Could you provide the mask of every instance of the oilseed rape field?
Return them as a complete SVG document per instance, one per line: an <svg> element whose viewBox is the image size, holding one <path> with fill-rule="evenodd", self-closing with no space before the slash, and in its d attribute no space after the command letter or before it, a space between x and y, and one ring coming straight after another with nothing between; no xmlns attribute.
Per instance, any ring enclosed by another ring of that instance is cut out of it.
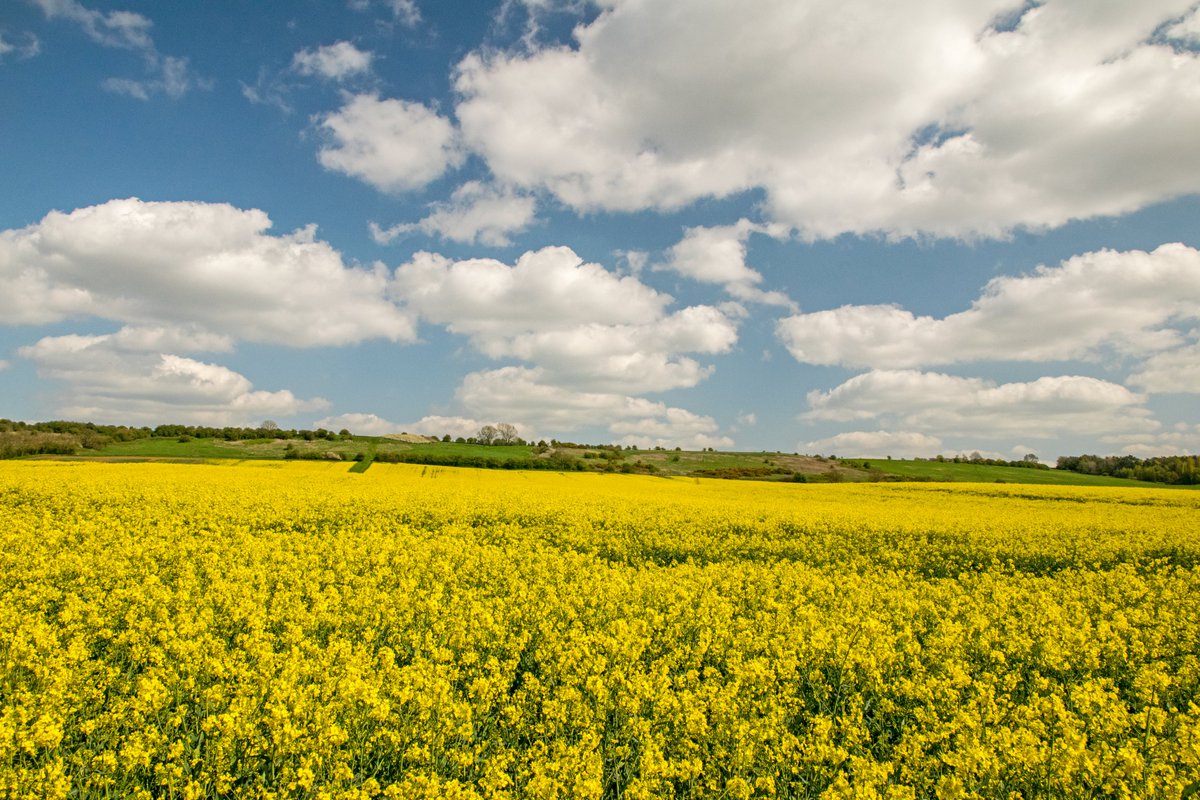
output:
<svg viewBox="0 0 1200 800"><path fill-rule="evenodd" d="M617 475L529 473L378 464L364 474L348 474L345 464L108 464L0 461L0 797L11 798L846 798L1184 798L1200 784L1200 494L1185 491L967 484L794 485Z"/></svg>

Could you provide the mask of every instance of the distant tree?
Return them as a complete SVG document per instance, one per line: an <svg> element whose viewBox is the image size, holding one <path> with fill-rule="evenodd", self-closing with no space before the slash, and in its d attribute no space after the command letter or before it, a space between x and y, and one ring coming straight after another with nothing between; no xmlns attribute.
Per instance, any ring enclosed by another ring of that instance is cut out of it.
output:
<svg viewBox="0 0 1200 800"><path fill-rule="evenodd" d="M1039 459L1037 455L1033 453L1025 454L1022 460L1027 463L1039 463Z"/></svg>
<svg viewBox="0 0 1200 800"><path fill-rule="evenodd" d="M266 419L261 423L260 428L263 430L271 431L275 431L279 429L279 424L275 421L270 419Z"/></svg>
<svg viewBox="0 0 1200 800"><path fill-rule="evenodd" d="M475 438L480 444L490 445L496 442L499 435L498 429L492 425L488 424L481 427Z"/></svg>
<svg viewBox="0 0 1200 800"><path fill-rule="evenodd" d="M515 443L519 437L517 429L511 423L500 423L495 426L496 434L496 443L506 445Z"/></svg>
<svg viewBox="0 0 1200 800"><path fill-rule="evenodd" d="M445 443L448 443L452 441L450 434L445 434L442 438L441 442Z"/></svg>

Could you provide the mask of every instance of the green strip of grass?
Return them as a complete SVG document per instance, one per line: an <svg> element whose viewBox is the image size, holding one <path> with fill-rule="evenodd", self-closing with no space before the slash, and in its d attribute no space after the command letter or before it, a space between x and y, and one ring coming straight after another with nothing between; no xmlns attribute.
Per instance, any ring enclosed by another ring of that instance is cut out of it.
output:
<svg viewBox="0 0 1200 800"><path fill-rule="evenodd" d="M1011 483L1050 485L1111 486L1140 487L1162 485L1105 476L1095 476L1054 469L1035 469L948 462L865 459L872 468L887 474L915 480L989 482L1001 481ZM862 460L844 460L845 465L862 466Z"/></svg>

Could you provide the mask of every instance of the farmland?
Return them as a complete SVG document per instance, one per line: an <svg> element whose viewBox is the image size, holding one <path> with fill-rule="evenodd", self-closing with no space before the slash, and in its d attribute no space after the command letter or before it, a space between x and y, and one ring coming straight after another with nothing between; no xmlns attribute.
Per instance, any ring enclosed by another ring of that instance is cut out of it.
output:
<svg viewBox="0 0 1200 800"><path fill-rule="evenodd" d="M745 452L639 449L604 446L559 445L539 448L529 444L487 445L468 442L446 442L423 436L346 436L299 438L258 438L236 439L183 436L155 436L113 441L65 450L79 458L124 461L162 460L188 463L215 460L319 460L366 461L359 469L365 471L376 457L381 461L405 461L437 465L532 469L540 468L637 473L660 475L807 482L922 481L984 482L1092 486L1148 486L1148 482L1059 470L1017 468L947 460L842 459L776 451ZM55 459L64 454L56 450Z"/></svg>
<svg viewBox="0 0 1200 800"><path fill-rule="evenodd" d="M592 473L521 472L384 464L354 475L346 463L259 461L196 464L11 461L0 469L0 797L914 798L1183 797L1200 779L1200 495L1184 491L979 484L797 484Z"/></svg>

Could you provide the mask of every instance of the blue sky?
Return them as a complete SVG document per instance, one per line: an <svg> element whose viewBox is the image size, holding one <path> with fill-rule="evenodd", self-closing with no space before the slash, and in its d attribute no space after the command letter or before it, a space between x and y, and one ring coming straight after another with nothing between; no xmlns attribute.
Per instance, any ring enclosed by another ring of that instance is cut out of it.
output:
<svg viewBox="0 0 1200 800"><path fill-rule="evenodd" d="M278 4L12 0L0 16L0 417L134 423L256 424L468 435L485 423L512 422L532 438L895 457L978 451L1004 457L1092 452L1146 455L1200 451L1200 8L1194 0L1099 4L1088 0L765 1L754 6L713 0L452 2L356 0Z"/></svg>

